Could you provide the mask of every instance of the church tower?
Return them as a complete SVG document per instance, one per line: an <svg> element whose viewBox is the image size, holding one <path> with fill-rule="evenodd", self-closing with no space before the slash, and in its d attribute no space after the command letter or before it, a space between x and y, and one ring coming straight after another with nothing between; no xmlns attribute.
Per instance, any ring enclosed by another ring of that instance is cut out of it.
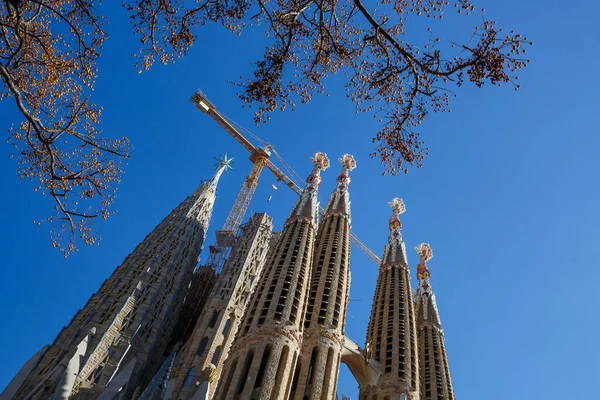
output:
<svg viewBox="0 0 600 400"><path fill-rule="evenodd" d="M318 188L321 181L320 172L329 166L329 161L324 153L316 153L312 160L314 164L314 169L307 179L306 187L298 199L288 218L275 248L266 264L258 285L251 298L246 314L223 369L223 373L217 387L215 399L220 400L251 399L260 399L287 400L291 384L292 376L302 344L302 332L307 300L318 214Z"/></svg>
<svg viewBox="0 0 600 400"><path fill-rule="evenodd" d="M430 284L430 273L427 267L427 263L432 257L431 247L425 242L415 248L420 257L420 263L418 264L417 275L419 282L416 298L419 355L420 375L420 400L455 400L454 396L444 341L443 331L435 297Z"/></svg>
<svg viewBox="0 0 600 400"><path fill-rule="evenodd" d="M360 387L360 400L419 400L419 374L417 354L416 325L409 271L405 246L401 232L402 225L399 216L406 210L403 201L396 197L389 204L394 212L389 221L389 238L385 246L376 287L367 334L366 350L381 366L382 374L375 386Z"/></svg>
<svg viewBox="0 0 600 400"><path fill-rule="evenodd" d="M229 349L237 333L249 297L262 271L267 253L273 226L271 217L264 213L257 213L245 224L219 277L216 284L209 297L208 303L198 320L191 337L182 350L181 360L176 368L179 370L172 394L173 399L191 399L197 389L201 373L212 364L216 368L212 379L219 379L223 363L227 357ZM211 395L214 390L214 385L210 385Z"/></svg>
<svg viewBox="0 0 600 400"><path fill-rule="evenodd" d="M20 371L16 378L22 382L12 381L1 398L32 399L66 399L72 396L83 399L132 398L159 369L174 325L188 284L202 248L212 213L218 180L231 163L231 159L219 158L215 177L203 183L162 221L135 249L104 283L62 331L30 371Z"/></svg>
<svg viewBox="0 0 600 400"><path fill-rule="evenodd" d="M348 187L350 180L348 173L356 167L355 159L346 153L340 160L342 164L342 171L337 179L337 185L330 198L319 226L314 250L310 289L304 325L304 338L301 352L292 383L289 399L331 400L335 399L338 374L344 340L344 329L349 290L350 234L350 203Z"/></svg>

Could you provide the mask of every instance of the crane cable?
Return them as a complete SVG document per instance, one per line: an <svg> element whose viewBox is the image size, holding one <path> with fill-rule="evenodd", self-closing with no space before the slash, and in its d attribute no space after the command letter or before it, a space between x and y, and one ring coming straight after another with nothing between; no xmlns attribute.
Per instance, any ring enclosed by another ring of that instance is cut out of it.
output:
<svg viewBox="0 0 600 400"><path fill-rule="evenodd" d="M295 179L300 182L304 181L303 180L296 172L279 154L275 149L276 148L271 148L271 149L276 157L283 165L287 171L290 176L291 174L292 178L288 177L292 182L294 185L300 187L294 180Z"/></svg>
<svg viewBox="0 0 600 400"><path fill-rule="evenodd" d="M279 161L283 164L285 171L286 169L287 174L293 176L289 179L297 186L300 187L295 181L303 182L303 179L299 175L279 154L273 146L269 143L265 141L237 122L225 114L220 113L228 122L247 135L271 150Z"/></svg>
<svg viewBox="0 0 600 400"><path fill-rule="evenodd" d="M254 134L246 128L225 114L221 112L218 113L231 124L233 125L251 137L265 146L270 147L272 147L269 143L261 139L261 138Z"/></svg>
<svg viewBox="0 0 600 400"><path fill-rule="evenodd" d="M222 113L219 114L229 122L247 135L272 151L275 156L282 164L288 175L287 177L294 186L301 188L295 181L303 182L303 179L299 175L279 154L271 144L265 141L237 122L228 116ZM351 240L352 238L359 249L363 253L376 264L380 263L379 257L372 252L355 234L351 232ZM321 215L324 211L322 205L320 209Z"/></svg>

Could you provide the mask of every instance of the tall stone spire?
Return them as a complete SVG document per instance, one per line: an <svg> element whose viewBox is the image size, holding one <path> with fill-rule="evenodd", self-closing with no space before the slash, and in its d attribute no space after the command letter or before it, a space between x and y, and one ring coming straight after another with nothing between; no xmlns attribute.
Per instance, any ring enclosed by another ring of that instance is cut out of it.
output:
<svg viewBox="0 0 600 400"><path fill-rule="evenodd" d="M397 400L419 400L419 378L417 353L416 324L405 245L401 233L402 226L399 216L406 210L403 201L396 197L390 203L393 213L389 220L389 237L385 246L378 278L367 335L366 351L381 364L382 374L376 386L360 387L361 398L370 398Z"/></svg>
<svg viewBox="0 0 600 400"><path fill-rule="evenodd" d="M344 340L344 331L349 289L350 233L350 203L348 187L350 182L349 173L357 166L354 158L347 154L338 160L342 163L342 170L337 179L338 183L330 198L318 230L313 258L310 291L304 325L305 326L304 339L300 356L292 383L290 399L331 400L336 399L336 388L340 361Z"/></svg>
<svg viewBox="0 0 600 400"><path fill-rule="evenodd" d="M318 199L318 188L321 181L320 172L329 166L329 161L324 153L316 153L312 160L315 166L307 179L306 187L293 208L288 218L275 248L266 264L258 285L252 296L241 326L223 369L224 373L219 382L215 396L217 400L242 399L288 399L292 377L302 343L302 332L317 223Z"/></svg>
<svg viewBox="0 0 600 400"><path fill-rule="evenodd" d="M224 172L232 168L233 158L228 158L227 153L223 156L214 158L216 162L215 167L215 173L213 177L207 181L202 183L190 197L186 201L194 199L192 205L188 207L188 211L186 214L186 218L194 218L203 226L208 227L212 213L212 209L216 196L216 191L218 183L223 173ZM205 204L210 206L205 208ZM185 200L180 206L185 203Z"/></svg>
<svg viewBox="0 0 600 400"><path fill-rule="evenodd" d="M219 178L226 169L230 168L231 160L226 156L219 159L214 177L203 183L162 221L135 249L102 285L57 337L21 385L13 399L64 398L75 396L83 398L102 398L104 390L108 388L122 398L131 398L132 393L139 387L143 388L160 368L173 326L179 313L184 293L201 250L211 217Z"/></svg>
<svg viewBox="0 0 600 400"><path fill-rule="evenodd" d="M176 366L180 373L174 383L173 399L192 399L199 387L198 383L201 372L212 364L215 368L214 378L218 379L221 374L224 360L228 357L228 352L237 333L249 296L261 274L268 251L273 226L271 217L264 213L257 213L243 226L241 234L233 247L230 255L209 297L207 305L203 310L195 326L190 339L185 345ZM209 386L209 399L214 391L214 385Z"/></svg>
<svg viewBox="0 0 600 400"><path fill-rule="evenodd" d="M419 281L416 298L420 374L420 400L454 400L454 394L451 380L441 324L435 296L430 283L430 273L426 263L433 257L431 247L425 242L415 248L421 260L417 268L417 277Z"/></svg>

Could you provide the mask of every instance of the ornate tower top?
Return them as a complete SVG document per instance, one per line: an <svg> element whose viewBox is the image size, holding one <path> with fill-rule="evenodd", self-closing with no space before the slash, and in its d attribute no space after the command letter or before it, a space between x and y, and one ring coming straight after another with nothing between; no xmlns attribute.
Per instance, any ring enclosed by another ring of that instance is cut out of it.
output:
<svg viewBox="0 0 600 400"><path fill-rule="evenodd" d="M392 215L389 219L389 227L390 233L384 251L384 255L382 261L382 268L388 268L392 265L402 265L406 268L408 268L404 242L401 234L402 224L399 217L406 209L404 202L401 198L395 198L387 204L392 208Z"/></svg>
<svg viewBox="0 0 600 400"><path fill-rule="evenodd" d="M298 219L307 219L312 223L313 229L317 228L318 195L318 191L321 181L320 172L328 168L330 163L325 153L317 152L314 156L310 158L314 165L312 172L309 175L306 180L306 186L296 203L288 219L287 224Z"/></svg>
<svg viewBox="0 0 600 400"><path fill-rule="evenodd" d="M217 161L215 165L215 171L216 169L215 175L211 178L210 183L211 189L215 190L222 173L228 170L232 169L233 158L228 158L227 152L223 155L218 157L213 157Z"/></svg>
<svg viewBox="0 0 600 400"><path fill-rule="evenodd" d="M306 189L304 189L308 191L312 191L317 189L321 182L320 172L327 169L330 165L330 161L325 153L317 152L314 156L310 158L314 165L313 169L311 173L307 178L306 183L307 181Z"/></svg>
<svg viewBox="0 0 600 400"><path fill-rule="evenodd" d="M419 281L417 292L417 306L418 312L417 318L421 324L427 323L428 322L441 329L441 323L435 297L430 284L430 272L427 266L427 263L433 256L432 250L429 244L425 243L421 243L419 246L415 247L415 251L419 254L420 260L419 264L417 266L417 278Z"/></svg>
<svg viewBox="0 0 600 400"><path fill-rule="evenodd" d="M399 236L401 239L401 234L402 224L400 220L399 216L405 212L406 210L405 204L401 198L395 198L387 204L392 208L393 214L391 218L390 216L389 222L390 236L395 238Z"/></svg>
<svg viewBox="0 0 600 400"><path fill-rule="evenodd" d="M427 287L430 276L430 273L427 267L427 263L433 256L432 250L429 244L425 243L421 243L419 246L415 247L415 251L419 254L420 262L417 267L417 278L419 281L419 287L423 286Z"/></svg>
<svg viewBox="0 0 600 400"><path fill-rule="evenodd" d="M323 218L325 218L330 215L340 215L350 219L350 204L348 188L350 181L349 172L356 168L356 162L353 156L345 153L339 160L342 165L342 170L337 179L336 189L330 198L325 211Z"/></svg>
<svg viewBox="0 0 600 400"><path fill-rule="evenodd" d="M189 201L193 201L186 214L186 218L195 219L202 224L207 231L209 221L212 214L212 208L216 195L216 189L222 173L232 168L233 158L228 158L227 153L226 152L223 156L213 158L218 162L215 165L216 171L213 177L207 181L203 181L195 191Z"/></svg>

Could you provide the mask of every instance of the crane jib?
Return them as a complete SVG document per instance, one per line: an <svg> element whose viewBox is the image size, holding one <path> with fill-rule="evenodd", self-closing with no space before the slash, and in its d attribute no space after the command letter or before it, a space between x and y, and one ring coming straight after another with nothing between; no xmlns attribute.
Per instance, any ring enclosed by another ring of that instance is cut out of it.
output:
<svg viewBox="0 0 600 400"><path fill-rule="evenodd" d="M190 99L198 109L210 116L250 153L250 159L254 165L247 184L243 185L242 189L226 220L225 225L217 234L217 246L219 251L215 251L211 265L216 271L220 271L233 242L231 238L232 232L236 232L246 212L255 189L261 169L264 165L275 175L278 180L282 181L298 195L302 194L302 189L269 160L271 147L267 142L267 148L257 148L220 114L213 105L199 89ZM350 239L357 249L366 256L374 263L379 266L381 260L351 231ZM323 213L322 207L319 212Z"/></svg>

